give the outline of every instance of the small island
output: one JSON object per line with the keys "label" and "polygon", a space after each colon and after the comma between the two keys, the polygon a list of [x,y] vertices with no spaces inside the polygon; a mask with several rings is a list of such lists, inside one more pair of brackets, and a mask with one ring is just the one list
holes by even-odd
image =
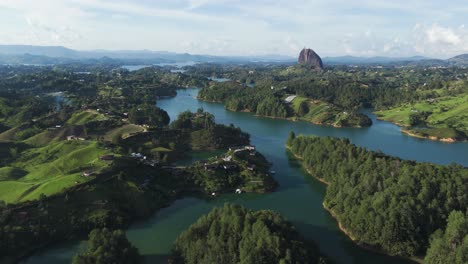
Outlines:
{"label": "small island", "polygon": [[292,224],[287,221],[277,213],[269,210],[252,211],[237,205],[227,204],[223,207],[214,209],[206,215],[200,218],[178,237],[175,243],[172,256],[170,261],[175,264],[194,263],[257,263],[261,264],[278,263],[299,263],[322,264],[329,263],[326,257],[321,255],[316,245],[303,239]]}

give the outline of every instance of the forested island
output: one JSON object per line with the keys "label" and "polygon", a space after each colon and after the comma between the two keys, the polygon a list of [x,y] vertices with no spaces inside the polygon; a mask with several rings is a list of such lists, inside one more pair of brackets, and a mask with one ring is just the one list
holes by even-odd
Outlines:
{"label": "forested island", "polygon": [[450,263],[466,263],[468,259],[466,254],[468,230],[467,222],[468,186],[468,169],[458,165],[445,166],[404,160],[355,146],[346,139],[339,139],[327,137],[296,136],[292,131],[287,141],[287,147],[302,163],[309,173],[327,185],[327,190],[323,205],[338,221],[342,230],[356,243],[394,255],[421,258],[425,257],[426,263],[439,263],[440,259],[454,260]]}
{"label": "forested island", "polygon": [[278,263],[283,264],[296,263],[325,264],[329,261],[322,255],[314,244],[303,239],[291,224],[277,213],[267,210],[254,211],[235,205],[227,204],[223,207],[214,209],[208,214],[202,217],[179,236],[175,243],[171,260],[175,264],[216,263],[256,263],[263,264]]}

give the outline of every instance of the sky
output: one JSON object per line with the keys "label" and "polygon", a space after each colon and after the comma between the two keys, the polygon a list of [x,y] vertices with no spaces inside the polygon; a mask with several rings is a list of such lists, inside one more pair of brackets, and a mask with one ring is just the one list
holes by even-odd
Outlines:
{"label": "sky", "polygon": [[259,55],[276,54],[296,56],[303,47],[313,48],[320,56],[381,56],[400,57],[420,55],[437,58],[446,58],[468,52],[468,0],[462,0],[268,0],[58,0],[0,0],[0,44],[58,45],[80,50],[143,50],[166,51],[216,55]]}

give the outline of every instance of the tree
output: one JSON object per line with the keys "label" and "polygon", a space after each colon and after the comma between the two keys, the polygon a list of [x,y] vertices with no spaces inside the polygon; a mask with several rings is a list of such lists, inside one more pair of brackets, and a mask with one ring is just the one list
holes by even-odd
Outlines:
{"label": "tree", "polygon": [[438,229],[431,237],[430,245],[425,258],[426,263],[431,264],[451,263],[456,264],[468,263],[468,218],[461,211],[452,211],[449,216],[445,233]]}
{"label": "tree", "polygon": [[306,115],[309,111],[309,107],[307,101],[302,101],[299,106],[298,111],[298,115],[301,116],[301,117]]}
{"label": "tree", "polygon": [[89,237],[88,246],[86,251],[75,256],[72,262],[74,264],[128,264],[139,263],[142,261],[138,251],[128,240],[125,234],[122,230],[116,230],[112,231],[105,228],[103,229],[95,229],[90,232]]}
{"label": "tree", "polygon": [[296,137],[296,136],[294,131],[290,131],[288,135],[287,141],[287,145],[289,145],[293,142]]}

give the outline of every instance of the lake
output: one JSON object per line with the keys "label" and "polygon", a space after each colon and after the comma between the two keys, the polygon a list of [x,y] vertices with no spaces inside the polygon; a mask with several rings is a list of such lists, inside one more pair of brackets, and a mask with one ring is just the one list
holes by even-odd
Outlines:
{"label": "lake", "polygon": [[[279,212],[296,226],[302,235],[309,239],[316,241],[323,253],[338,263],[405,263],[409,261],[370,252],[357,246],[338,229],[336,221],[323,209],[322,203],[325,192],[325,186],[306,173],[297,161],[290,157],[284,147],[288,133],[292,130],[299,134],[340,137],[347,137],[355,144],[402,158],[443,164],[458,163],[468,167],[468,143],[450,144],[410,137],[400,132],[400,128],[390,123],[377,120],[370,110],[362,110],[371,117],[374,124],[368,128],[338,128],[319,126],[304,122],[295,122],[286,120],[257,117],[249,113],[228,112],[221,104],[203,102],[195,99],[199,89],[179,90],[176,97],[159,100],[157,104],[169,113],[172,121],[181,112],[187,110],[195,111],[200,107],[215,115],[217,123],[232,124],[251,134],[252,143],[273,165],[272,170],[276,171],[275,178],[281,186],[274,192],[269,194],[227,194],[208,201],[192,198],[187,198],[176,201],[173,205],[160,211],[150,218],[133,224],[126,232],[130,240],[145,257],[147,263],[164,263],[177,236],[200,216],[208,212],[215,206],[221,206],[227,202],[240,204],[253,209],[271,209]],[[50,249],[31,257],[22,263],[69,263],[71,258],[82,245],[81,242],[71,242]],[[191,159],[196,159],[198,155],[206,157],[205,152],[192,155]]]}

